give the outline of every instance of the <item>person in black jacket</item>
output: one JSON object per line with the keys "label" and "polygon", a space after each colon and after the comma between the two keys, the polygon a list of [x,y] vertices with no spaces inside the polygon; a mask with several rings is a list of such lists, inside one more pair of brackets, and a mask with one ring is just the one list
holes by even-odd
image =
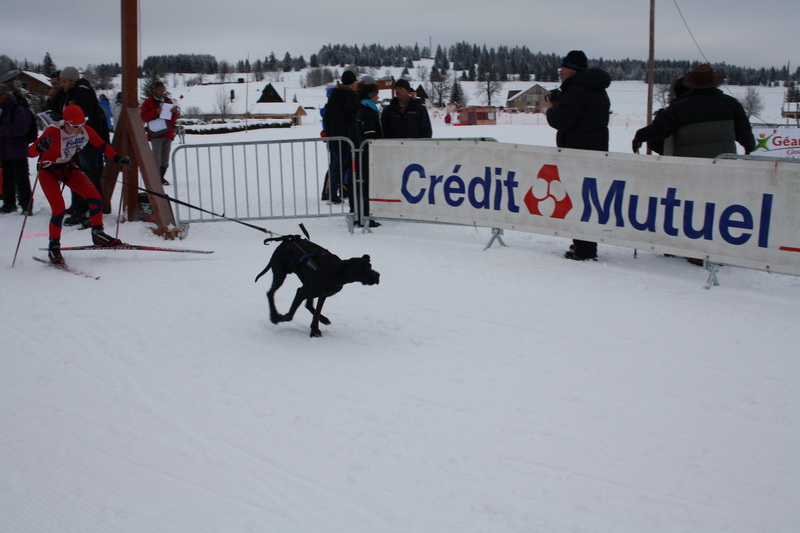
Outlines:
{"label": "person in black jacket", "polygon": [[717,88],[724,80],[723,74],[714,71],[710,65],[703,63],[682,78],[682,84],[689,90],[683,96],[677,99],[655,117],[652,123],[636,132],[632,145],[634,153],[638,153],[642,142],[652,143],[671,137],[673,148],[671,155],[689,157],[701,157],[712,158],[724,153],[736,153],[736,142],[740,144],[748,155],[755,147],[755,141],[750,123],[742,106],[736,99],[723,93]]}
{"label": "person in black jacket", "polygon": [[[609,151],[609,133],[608,128],[610,103],[606,90],[610,84],[611,78],[605,71],[595,68],[589,69],[586,55],[581,51],[570,51],[562,61],[560,72],[562,83],[561,87],[551,92],[549,98],[551,107],[547,111],[547,120],[549,125],[557,130],[556,143],[558,147],[604,151]],[[597,260],[597,242],[576,240],[564,256],[573,260]]]}
{"label": "person in black jacket", "polygon": [[[104,114],[95,91],[88,80],[80,77],[78,70],[74,67],[68,66],[61,70],[60,77],[62,89],[65,94],[63,101],[64,108],[69,105],[76,105],[80,107],[88,119],[88,124],[104,141],[109,142],[109,134]],[[101,179],[104,163],[103,154],[93,146],[87,146],[76,155],[78,164],[98,191],[102,191]],[[62,223],[67,226],[80,225],[84,227],[90,227],[89,206],[86,200],[80,195],[73,191],[71,200],[70,215]]]}
{"label": "person in black jacket", "polygon": [[[356,93],[357,79],[355,74],[349,70],[345,70],[341,79],[341,85],[334,88],[330,93],[325,109],[325,137],[346,137],[355,143],[355,117],[360,107],[358,97]],[[328,148],[330,154],[329,171],[329,200],[335,204],[341,204],[341,185],[346,172],[351,167],[351,153],[349,144],[341,141],[329,141]]]}
{"label": "person in black jacket", "polygon": [[17,200],[24,213],[30,214],[31,202],[31,190],[27,152],[28,142],[26,137],[31,127],[34,119],[25,96],[16,88],[0,83],[0,166],[2,170],[2,187],[3,205],[0,209],[0,213],[13,213],[17,211]]}
{"label": "person in black jacket", "polygon": [[418,99],[412,98],[410,83],[403,78],[395,82],[395,96],[381,114],[381,121],[386,138],[432,138],[432,127],[427,110]]}
{"label": "person in black jacket", "polygon": [[[357,113],[355,122],[356,138],[356,147],[360,147],[365,140],[385,138],[381,122],[381,111],[378,106],[379,96],[379,86],[373,82],[359,84],[358,95],[360,99],[360,107]],[[369,147],[366,143],[363,148],[360,164],[358,168],[361,183],[360,194],[351,192],[350,200],[351,212],[356,212],[357,218],[355,222],[356,227],[363,227],[364,221],[369,215]],[[360,211],[353,211],[354,197],[360,197]],[[369,220],[369,227],[379,227],[380,223],[374,220]],[[352,187],[348,190],[352,191],[357,187]]]}

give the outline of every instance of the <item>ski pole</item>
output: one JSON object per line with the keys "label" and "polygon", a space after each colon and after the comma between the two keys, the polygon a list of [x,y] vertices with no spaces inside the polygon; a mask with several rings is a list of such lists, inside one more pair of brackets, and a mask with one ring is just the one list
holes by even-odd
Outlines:
{"label": "ski pole", "polygon": [[[124,195],[120,193],[120,195],[116,225],[116,229],[115,238],[119,238],[119,232],[120,220],[122,212],[123,197]],[[130,169],[125,169],[127,170],[123,170],[123,176],[127,178],[127,173]]]}
{"label": "ski pole", "polygon": [[23,222],[15,252],[12,263],[12,268],[14,268],[16,260],[19,250],[22,238],[26,224],[28,216],[32,208],[34,194],[36,190],[38,183],[38,170],[33,187],[31,193],[28,204],[25,208],[25,210]]}

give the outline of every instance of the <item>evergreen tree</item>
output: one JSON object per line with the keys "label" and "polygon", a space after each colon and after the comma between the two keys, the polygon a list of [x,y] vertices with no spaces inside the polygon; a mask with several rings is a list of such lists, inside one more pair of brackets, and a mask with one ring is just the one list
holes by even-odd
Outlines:
{"label": "evergreen tree", "polygon": [[42,74],[49,75],[56,70],[56,65],[52,60],[48,51],[44,57],[42,65]]}
{"label": "evergreen tree", "polygon": [[465,94],[461,85],[458,80],[454,80],[451,90],[450,95],[450,102],[454,103],[461,107],[465,107],[467,104],[467,98]]}

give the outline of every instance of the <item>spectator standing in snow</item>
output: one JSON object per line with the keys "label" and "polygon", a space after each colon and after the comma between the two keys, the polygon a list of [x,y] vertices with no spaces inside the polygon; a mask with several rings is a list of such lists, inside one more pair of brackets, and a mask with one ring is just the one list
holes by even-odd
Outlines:
{"label": "spectator standing in snow", "polygon": [[112,114],[113,124],[116,129],[119,124],[119,119],[121,114],[122,106],[122,93],[118,92],[116,95],[115,100],[112,106]]}
{"label": "spectator standing in snow", "polygon": [[114,132],[114,124],[112,121],[112,111],[111,107],[110,102],[107,97],[103,93],[99,97],[99,103],[103,111],[105,117],[107,130],[110,132]]}
{"label": "spectator standing in snow", "polygon": [[[647,146],[650,151],[662,155],[674,155],[674,150],[673,137],[670,136],[666,138],[646,142]],[[677,100],[683,97],[689,90],[683,83],[683,79],[681,76],[671,84],[670,91],[670,98],[669,105],[672,105]],[[654,112],[654,119],[663,114],[667,108],[661,108]],[[638,146],[634,146],[634,152],[638,153]]]}
{"label": "spectator standing in snow", "polygon": [[[356,92],[357,82],[356,74],[347,69],[342,75],[341,84],[332,90],[328,99],[325,109],[325,133],[327,137],[346,137],[355,143],[355,127],[356,115],[360,107],[358,96]],[[335,204],[341,203],[341,192],[343,180],[346,170],[350,168],[352,159],[349,143],[340,141],[329,141],[328,148],[330,154],[329,173],[329,189],[330,201]]]}
{"label": "spectator standing in snow", "polygon": [[65,205],[60,184],[67,186],[75,193],[84,198],[88,205],[92,229],[92,240],[95,245],[107,247],[121,246],[121,241],[104,233],[103,228],[102,202],[100,193],[80,167],[76,166],[73,159],[90,144],[118,164],[130,167],[131,161],[129,157],[121,157],[106,140],[102,139],[88,123],[83,111],[79,106],[73,104],[66,107],[62,112],[63,119],[49,126],[28,149],[28,156],[38,158],[38,178],[41,188],[51,207],[52,211],[49,227],[49,256],[51,263],[64,264],[60,246],[60,239],[65,211]]}
{"label": "spectator standing in snow", "polygon": [[27,150],[28,144],[26,139],[33,117],[29,110],[28,102],[23,95],[11,89],[8,85],[0,84],[0,165],[2,169],[2,187],[3,205],[0,209],[0,213],[6,214],[16,212],[17,199],[24,213],[30,208],[31,190],[27,157]]}
{"label": "spectator standing in snow", "polygon": [[[60,77],[62,88],[65,94],[64,101],[64,109],[70,105],[76,105],[80,107],[88,119],[88,124],[103,141],[109,141],[109,135],[105,118],[94,89],[86,78],[82,78],[75,67],[69,66],[61,70]],[[104,163],[103,154],[93,144],[88,144],[77,155],[77,162],[82,170],[91,181],[97,191],[102,191],[101,180]],[[79,225],[87,228],[91,223],[88,214],[90,207],[82,195],[73,191],[70,214],[62,223],[67,226]]]}
{"label": "spectator standing in snow", "polygon": [[724,74],[714,71],[710,65],[704,64],[698,66],[682,78],[682,83],[688,91],[656,116],[652,123],[636,132],[632,145],[633,151],[637,154],[642,143],[660,141],[672,136],[673,152],[675,156],[712,158],[724,153],[736,153],[736,142],[740,144],[748,155],[755,147],[755,141],[750,123],[742,106],[738,100],[723,93],[718,88],[724,81]]}
{"label": "spectator standing in snow", "polygon": [[[356,129],[356,147],[360,147],[364,141],[372,139],[379,139],[384,137],[381,121],[381,112],[378,106],[379,96],[379,87],[375,81],[359,84],[358,95],[360,102],[360,107],[356,115],[355,125]],[[355,227],[363,227],[364,221],[369,215],[369,145],[364,145],[359,168],[359,178],[361,182],[361,187],[359,192],[360,202],[360,216],[355,222]],[[355,212],[354,207],[357,184],[350,188],[350,211]],[[379,227],[380,223],[374,220],[369,220],[369,227]]]}
{"label": "spectator standing in snow", "polygon": [[178,109],[168,95],[164,83],[156,80],[151,87],[150,95],[142,104],[140,112],[141,118],[147,125],[147,134],[156,163],[159,168],[162,185],[170,185],[165,176],[169,163],[172,142],[175,136],[174,124],[179,117]]}
{"label": "spectator standing in snow", "polygon": [[[557,130],[556,143],[558,147],[603,151],[608,151],[609,143],[608,125],[610,108],[610,102],[606,92],[611,80],[609,74],[602,70],[588,67],[587,58],[584,51],[570,51],[562,61],[560,71],[561,87],[549,94],[550,107],[547,111],[547,120],[549,125]],[[597,243],[575,239],[569,250],[563,255],[567,258],[580,261],[597,259]]]}
{"label": "spectator standing in snow", "polygon": [[412,97],[410,83],[404,79],[398,79],[395,84],[395,96],[381,114],[381,121],[384,132],[386,138],[431,138],[433,133],[427,109],[418,99]]}

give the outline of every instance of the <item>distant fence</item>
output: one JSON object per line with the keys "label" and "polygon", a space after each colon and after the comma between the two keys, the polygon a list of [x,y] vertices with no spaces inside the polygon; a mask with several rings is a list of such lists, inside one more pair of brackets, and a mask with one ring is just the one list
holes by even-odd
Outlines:
{"label": "distant fence", "polygon": [[[266,141],[180,145],[172,152],[171,175],[175,198],[208,211],[238,220],[348,216],[346,203],[332,204],[322,198],[322,192],[329,165],[328,144],[320,138]],[[185,228],[190,223],[221,220],[211,214],[175,203],[174,216],[179,226]],[[354,149],[347,138],[331,138],[340,141]]]}

